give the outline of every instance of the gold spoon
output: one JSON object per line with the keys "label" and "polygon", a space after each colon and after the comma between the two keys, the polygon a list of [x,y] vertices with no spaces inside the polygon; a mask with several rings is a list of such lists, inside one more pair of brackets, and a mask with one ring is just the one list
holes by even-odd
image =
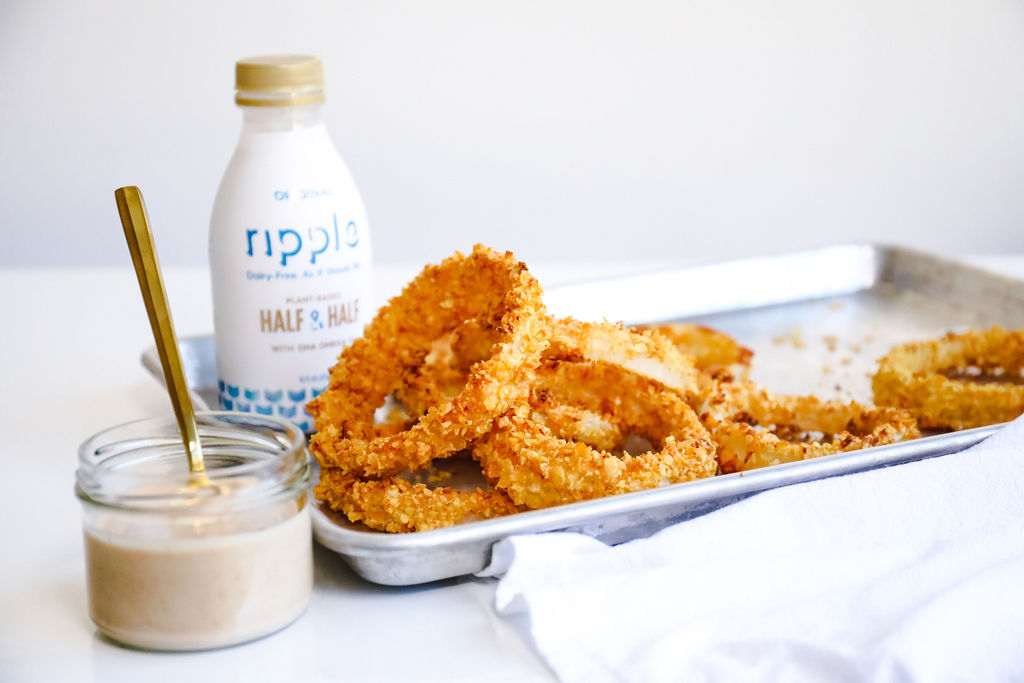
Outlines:
{"label": "gold spoon", "polygon": [[191,474],[190,487],[211,484],[205,473],[202,450],[195,415],[157,257],[144,200],[138,187],[128,186],[115,190],[115,196],[123,228],[154,336],[166,383],[188,460]]}

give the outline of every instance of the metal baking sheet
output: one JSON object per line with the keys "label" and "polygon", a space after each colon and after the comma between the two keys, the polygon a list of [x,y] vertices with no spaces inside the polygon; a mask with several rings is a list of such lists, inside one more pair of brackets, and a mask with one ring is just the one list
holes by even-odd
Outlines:
{"label": "metal baking sheet", "polygon": [[[703,323],[727,332],[755,351],[751,378],[775,391],[871,401],[870,378],[878,360],[893,344],[941,335],[946,331],[993,326],[1024,327],[1024,282],[932,255],[903,248],[856,244],[602,280],[552,289],[544,297],[550,312],[591,320],[621,320],[628,323],[686,320]],[[994,433],[998,425],[676,485],[423,532],[393,535],[370,530],[326,509],[314,509],[314,530],[319,543],[339,553],[363,578],[385,585],[409,585],[473,573],[489,563],[491,545],[507,536],[556,530],[578,531],[611,544],[648,536],[663,528],[771,488],[898,464],[960,451]],[[216,382],[212,337],[182,339],[183,354],[195,394],[215,406]],[[143,363],[160,378],[155,349],[143,355]]]}

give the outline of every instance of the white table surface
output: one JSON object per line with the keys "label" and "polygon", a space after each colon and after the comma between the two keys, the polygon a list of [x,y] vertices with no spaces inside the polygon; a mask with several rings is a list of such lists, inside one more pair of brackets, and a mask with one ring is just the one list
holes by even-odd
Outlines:
{"label": "white table surface", "polygon": [[[89,435],[108,426],[140,418],[171,414],[167,395],[139,364],[139,353],[153,342],[133,271],[127,265],[118,269],[0,269],[0,310],[4,319],[0,357],[4,390],[2,413],[4,471],[0,484],[0,681],[137,681],[268,680],[342,681],[475,680],[547,681],[552,675],[529,647],[492,609],[494,581],[467,578],[404,589],[378,587],[357,577],[336,555],[317,547],[315,592],[308,610],[290,627],[260,641],[224,650],[189,654],[158,654],[125,649],[98,637],[87,615],[79,505],[72,491],[78,445]],[[168,293],[179,335],[209,334],[213,328],[207,270],[170,268],[166,272]],[[545,286],[647,268],[640,264],[551,264],[532,264],[532,269]],[[377,268],[377,291],[382,298],[394,294],[419,267],[382,266]],[[970,258],[994,270],[1024,278],[1024,254]]]}

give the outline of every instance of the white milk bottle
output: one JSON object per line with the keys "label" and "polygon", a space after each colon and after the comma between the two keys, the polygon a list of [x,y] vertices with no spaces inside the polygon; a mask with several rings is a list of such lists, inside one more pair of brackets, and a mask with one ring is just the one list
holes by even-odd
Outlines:
{"label": "white milk bottle", "polygon": [[324,89],[321,60],[311,56],[284,55],[242,59],[236,66],[236,103],[243,109],[243,123],[239,142],[219,187],[211,218],[210,249],[219,394],[224,409],[285,417],[309,432],[313,425],[304,405],[327,387],[329,370],[343,347],[359,336],[373,310],[371,298],[371,243],[365,210],[351,175],[331,142],[323,120]]}

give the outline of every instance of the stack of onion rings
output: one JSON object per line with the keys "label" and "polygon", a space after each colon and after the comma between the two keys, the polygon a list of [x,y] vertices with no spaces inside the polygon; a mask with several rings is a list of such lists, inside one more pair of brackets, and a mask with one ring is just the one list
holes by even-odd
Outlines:
{"label": "stack of onion rings", "polygon": [[[544,310],[539,285],[516,258],[477,245],[469,256],[458,254],[424,271],[380,311],[361,338],[343,352],[331,373],[330,387],[309,405],[318,427],[310,448],[322,467],[316,498],[354,521],[387,532],[422,531],[464,522],[648,488],[895,441],[919,435],[915,423],[906,411],[770,394],[745,380],[752,353],[723,333],[686,323],[631,330],[619,324],[548,318]],[[472,455],[489,487],[462,488],[410,481],[455,454]],[[398,400],[393,419],[379,423],[375,415],[390,399]]]}
{"label": "stack of onion rings", "polygon": [[[1019,384],[1024,366],[1024,330],[1006,330],[998,326],[986,331],[971,331],[960,334],[949,334],[941,339],[903,344],[892,349],[879,363],[879,368],[873,379],[874,398],[877,404],[906,408],[914,413],[922,427],[964,429],[1009,421],[1024,413],[1024,385]],[[946,375],[976,368],[983,375],[992,375],[994,382],[962,381]]]}

